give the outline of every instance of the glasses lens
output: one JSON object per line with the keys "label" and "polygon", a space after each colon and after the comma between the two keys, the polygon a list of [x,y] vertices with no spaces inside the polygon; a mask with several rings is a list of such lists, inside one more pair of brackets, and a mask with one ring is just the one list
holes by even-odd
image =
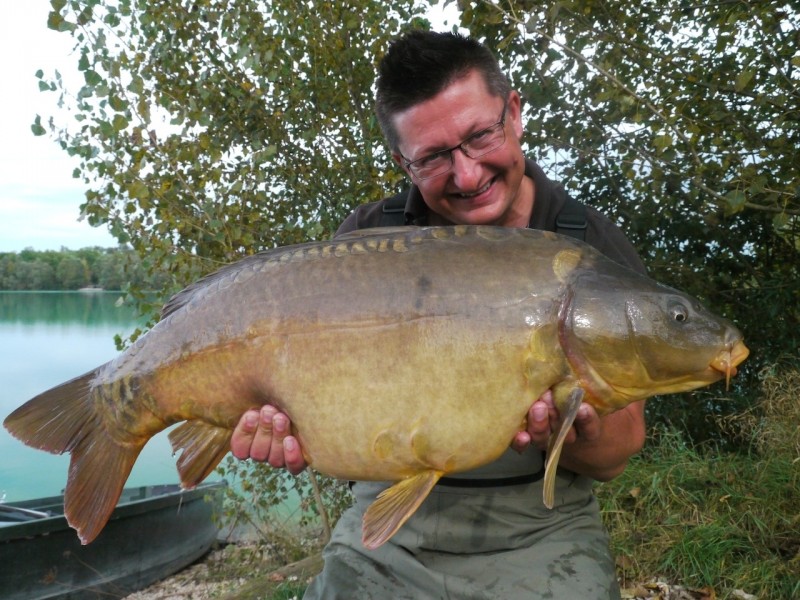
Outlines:
{"label": "glasses lens", "polygon": [[478,133],[477,133],[463,143],[461,147],[469,157],[476,158],[488,153],[502,145],[505,140],[505,131],[503,123],[499,123]]}
{"label": "glasses lens", "polygon": [[452,151],[448,151],[429,156],[409,164],[411,170],[415,176],[421,179],[425,179],[437,176],[446,172],[452,167]]}

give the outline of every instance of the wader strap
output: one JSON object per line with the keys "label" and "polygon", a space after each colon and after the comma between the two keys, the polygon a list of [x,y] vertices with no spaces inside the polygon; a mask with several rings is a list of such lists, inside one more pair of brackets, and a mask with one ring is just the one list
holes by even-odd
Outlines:
{"label": "wader strap", "polygon": [[405,208],[408,196],[408,190],[405,190],[389,198],[384,203],[382,209],[382,213],[380,218],[379,227],[394,227],[406,225]]}
{"label": "wader strap", "polygon": [[[567,196],[567,201],[557,216],[555,232],[585,241],[587,225],[586,210],[584,205],[570,196]],[[378,227],[393,227],[407,225],[405,211],[409,190],[405,190],[385,200],[382,208],[382,212]]]}
{"label": "wader strap", "polygon": [[570,196],[567,196],[567,201],[556,218],[556,227],[555,232],[564,235],[570,236],[585,241],[587,225],[586,214],[586,210],[584,205]]}
{"label": "wader strap", "polygon": [[[539,472],[531,474],[501,478],[481,478],[479,479],[443,477],[438,480],[437,486],[451,487],[472,488],[506,487],[510,486],[530,484],[543,479],[545,472],[544,465]],[[355,482],[350,480],[348,484],[351,490]]]}
{"label": "wader strap", "polygon": [[444,477],[440,478],[436,485],[448,487],[476,488],[499,487],[503,487],[533,483],[539,481],[544,477],[545,471],[544,466],[538,473],[502,478],[471,479],[467,478],[458,478]]}

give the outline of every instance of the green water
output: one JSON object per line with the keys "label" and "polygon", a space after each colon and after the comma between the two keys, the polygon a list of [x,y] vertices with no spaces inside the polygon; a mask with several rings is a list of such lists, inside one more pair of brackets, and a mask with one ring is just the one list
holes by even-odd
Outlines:
{"label": "green water", "polygon": [[[107,292],[0,292],[0,420],[30,398],[52,387],[88,371],[118,355],[113,339],[115,334],[126,336],[138,326],[130,307],[118,305],[119,294]],[[9,435],[5,429],[0,427],[0,500],[12,501],[59,494],[65,486],[69,461],[68,455],[59,456],[29,448]],[[177,483],[178,479],[168,441],[163,431],[148,443],[139,457],[127,485]]]}

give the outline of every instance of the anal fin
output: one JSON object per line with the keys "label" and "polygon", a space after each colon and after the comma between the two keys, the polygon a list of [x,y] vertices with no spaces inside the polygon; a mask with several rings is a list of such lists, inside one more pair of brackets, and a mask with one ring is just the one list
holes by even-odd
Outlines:
{"label": "anal fin", "polygon": [[552,509],[554,504],[555,488],[555,479],[559,460],[566,437],[577,415],[578,410],[584,397],[583,388],[577,387],[570,391],[563,402],[557,401],[557,407],[560,413],[562,423],[559,431],[552,434],[548,444],[547,455],[545,466],[545,474],[543,484],[543,503],[547,508]]}
{"label": "anal fin", "polygon": [[180,452],[180,456],[177,461],[177,468],[180,476],[182,488],[192,489],[205,479],[216,467],[229,450],[232,430],[198,420],[190,420],[173,429],[168,436],[174,454]]}
{"label": "anal fin", "polygon": [[405,522],[419,507],[443,474],[442,471],[428,470],[403,480],[395,484],[381,493],[373,504],[369,506],[364,515],[362,526],[362,541],[367,549],[375,549],[390,539]]}

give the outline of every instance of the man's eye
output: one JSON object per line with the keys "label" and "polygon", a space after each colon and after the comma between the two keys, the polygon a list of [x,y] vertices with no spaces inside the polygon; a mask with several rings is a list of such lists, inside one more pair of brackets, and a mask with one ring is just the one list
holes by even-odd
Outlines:
{"label": "man's eye", "polygon": [[470,142],[476,141],[480,141],[485,138],[490,136],[492,133],[492,129],[490,128],[477,132],[470,137]]}
{"label": "man's eye", "polygon": [[419,167],[426,167],[435,166],[449,160],[449,152],[440,152],[428,156],[421,159],[417,163]]}

